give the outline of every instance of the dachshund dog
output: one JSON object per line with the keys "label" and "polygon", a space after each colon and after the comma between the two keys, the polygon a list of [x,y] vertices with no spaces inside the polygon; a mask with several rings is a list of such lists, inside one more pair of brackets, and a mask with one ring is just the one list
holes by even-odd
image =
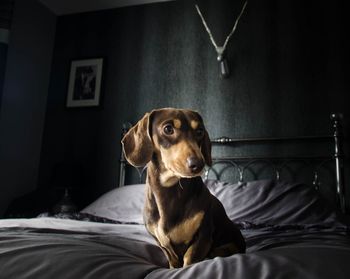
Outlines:
{"label": "dachshund dog", "polygon": [[144,210],[144,218],[146,229],[154,237],[165,254],[171,268],[184,267],[203,260],[217,256],[227,256],[237,253],[245,253],[245,241],[240,231],[228,217],[220,201],[212,195],[204,184],[201,177],[205,164],[211,165],[211,144],[201,116],[196,112],[189,110],[168,108],[164,108],[147,113],[136,125],[129,130],[122,140],[125,157],[131,165],[138,167],[147,165],[147,186]]}

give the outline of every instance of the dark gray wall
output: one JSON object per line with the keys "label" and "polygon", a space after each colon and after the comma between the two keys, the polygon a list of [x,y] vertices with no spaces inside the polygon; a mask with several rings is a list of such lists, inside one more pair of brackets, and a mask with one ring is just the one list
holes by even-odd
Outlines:
{"label": "dark gray wall", "polygon": [[1,104],[3,88],[5,71],[6,64],[7,50],[7,43],[4,43],[0,41],[0,107],[1,109]]}
{"label": "dark gray wall", "polygon": [[13,6],[13,0],[2,0],[0,3],[0,109],[1,107],[1,103],[3,88],[5,70],[7,53],[7,47],[10,29],[12,16]]}
{"label": "dark gray wall", "polygon": [[56,16],[34,0],[17,0],[15,6],[11,31],[10,42],[8,46],[7,62],[5,71],[4,86],[0,113],[0,179],[1,183],[0,206],[0,217],[13,198],[17,197],[36,188],[38,176],[42,134],[45,117],[46,105],[54,40]]}
{"label": "dark gray wall", "polygon": [[[223,134],[234,137],[261,136],[280,136],[329,133],[329,116],[331,112],[344,112],[346,108],[345,98],[350,87],[347,80],[349,56],[346,38],[349,31],[346,27],[345,1],[293,1],[264,0],[250,2],[228,47],[227,53],[232,73],[227,80],[220,79],[214,50],[191,1],[181,1],[124,8],[106,11],[59,17],[57,27],[41,159],[39,184],[43,187],[49,185],[55,165],[61,162],[73,162],[83,167],[85,180],[81,185],[87,202],[90,198],[116,186],[118,177],[118,163],[120,152],[120,132],[123,121],[135,122],[146,112],[154,108],[167,106],[191,108],[201,112],[212,138]],[[103,99],[99,108],[65,109],[65,103],[71,58],[104,57],[106,64],[104,75]],[[222,44],[244,2],[227,0],[217,1],[199,0],[199,4],[217,41]],[[349,121],[345,120],[345,129],[348,136]]]}

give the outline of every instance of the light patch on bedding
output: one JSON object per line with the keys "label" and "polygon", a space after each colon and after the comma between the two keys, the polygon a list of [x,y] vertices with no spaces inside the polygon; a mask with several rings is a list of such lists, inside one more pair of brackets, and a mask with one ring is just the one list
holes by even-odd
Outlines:
{"label": "light patch on bedding", "polygon": [[144,238],[147,242],[156,243],[153,239],[148,233],[143,225],[115,224],[100,223],[74,220],[53,218],[49,217],[41,217],[43,218],[21,219],[6,219],[0,220],[0,224],[1,228],[11,228],[9,227],[18,228],[27,228],[44,229],[63,230],[86,233],[86,232],[90,233],[105,234],[122,235],[126,233],[129,237],[133,239],[137,239],[140,235],[145,237]]}

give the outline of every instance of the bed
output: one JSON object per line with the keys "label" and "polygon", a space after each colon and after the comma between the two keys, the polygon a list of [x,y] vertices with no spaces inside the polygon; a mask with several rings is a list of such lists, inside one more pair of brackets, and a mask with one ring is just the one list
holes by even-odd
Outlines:
{"label": "bed", "polygon": [[[219,257],[208,259],[185,268],[169,269],[165,257],[153,238],[147,233],[143,224],[142,213],[145,187],[143,183],[144,170],[138,170],[136,177],[142,179],[130,185],[124,186],[125,181],[129,180],[131,168],[121,156],[119,187],[108,192],[79,212],[52,216],[44,215],[30,219],[0,219],[0,278],[181,278],[348,278],[350,274],[350,248],[349,227],[344,219],[345,204],[340,119],[336,114],[332,116],[333,134],[319,137],[234,139],[225,137],[213,139],[214,164],[212,168],[208,168],[203,178],[210,191],[221,200],[229,216],[240,228],[247,242],[247,252],[224,258]],[[326,156],[251,156],[227,156],[228,152],[219,150],[220,148],[237,149],[248,144],[262,144],[283,145],[291,141],[308,142],[313,146],[320,141],[330,145],[332,152]],[[297,179],[290,179],[295,173],[304,175],[299,163],[311,171],[311,181],[305,184]],[[325,178],[330,175],[335,177],[333,181]]]}

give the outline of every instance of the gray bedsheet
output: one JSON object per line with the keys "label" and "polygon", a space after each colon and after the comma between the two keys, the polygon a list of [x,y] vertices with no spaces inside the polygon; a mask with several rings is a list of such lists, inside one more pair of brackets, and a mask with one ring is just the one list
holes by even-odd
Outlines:
{"label": "gray bedsheet", "polygon": [[23,220],[0,220],[0,278],[115,278],[182,278],[319,278],[348,278],[350,273],[350,240],[348,236],[346,226],[322,226],[318,225],[290,226],[265,226],[250,224],[241,224],[243,233],[246,239],[248,248],[246,254],[239,254],[224,258],[219,257],[201,262],[185,268],[175,269],[168,269],[166,261],[161,250],[156,246],[155,242],[148,234],[142,225],[108,224],[50,218],[39,218]]}

